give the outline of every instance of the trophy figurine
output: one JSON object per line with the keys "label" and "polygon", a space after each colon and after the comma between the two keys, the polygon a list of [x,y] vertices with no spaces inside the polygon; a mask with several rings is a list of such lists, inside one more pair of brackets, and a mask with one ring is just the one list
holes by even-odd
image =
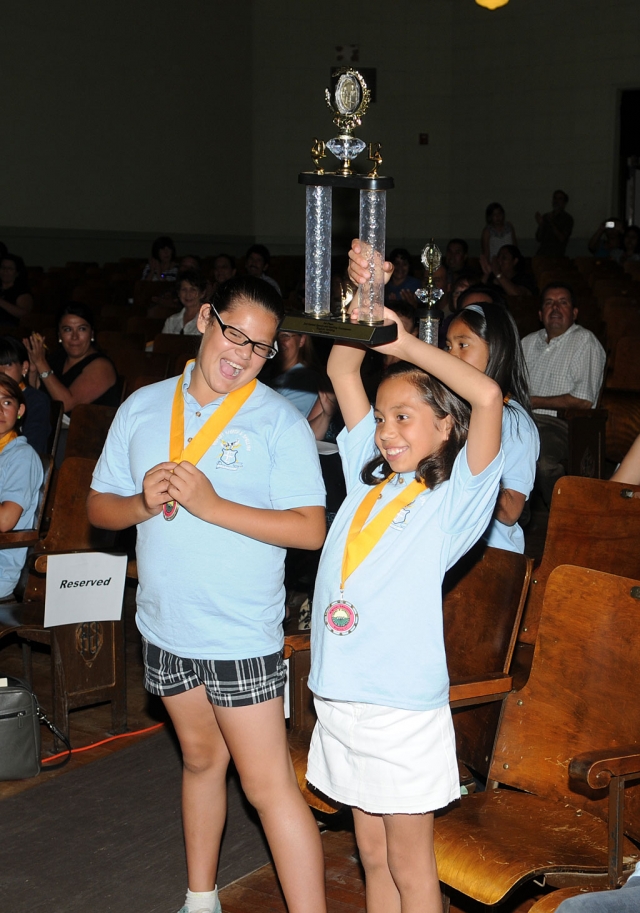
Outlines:
{"label": "trophy figurine", "polygon": [[425,342],[438,346],[438,334],[440,323],[444,315],[438,306],[438,302],[443,294],[442,290],[434,287],[433,277],[441,262],[441,252],[432,239],[424,247],[421,256],[421,261],[425,269],[426,286],[415,291],[415,295],[423,305],[419,312],[419,338]]}
{"label": "trophy figurine", "polygon": [[[352,171],[353,160],[367,147],[366,143],[354,135],[355,128],[360,125],[370,101],[370,93],[362,76],[356,69],[344,68],[332,74],[338,79],[333,94],[327,89],[324,97],[334,116],[333,121],[339,131],[338,135],[327,141],[315,138],[311,150],[315,171],[301,173],[297,181],[306,186],[305,281],[305,315],[287,315],[282,327],[292,331],[362,342],[371,345],[383,344],[396,338],[398,328],[394,322],[384,320],[384,284],[381,266],[384,260],[386,221],[386,190],[393,188],[393,179],[377,174],[382,161],[380,143],[370,143],[368,152],[371,169],[367,176]],[[368,257],[370,278],[359,289],[358,322],[351,322],[343,294],[339,314],[333,314],[331,307],[331,264],[332,190],[334,186],[360,190],[360,218],[359,237],[362,243],[364,256]],[[327,149],[341,164],[335,172],[326,171]]]}

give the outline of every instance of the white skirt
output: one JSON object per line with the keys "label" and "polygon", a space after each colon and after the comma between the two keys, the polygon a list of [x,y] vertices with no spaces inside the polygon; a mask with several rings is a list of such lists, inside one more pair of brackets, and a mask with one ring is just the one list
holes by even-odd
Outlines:
{"label": "white skirt", "polygon": [[314,696],[318,720],[312,736],[308,759],[307,778],[310,784],[332,799],[374,814],[425,813],[444,807],[461,796],[455,745],[455,735],[449,706],[427,711],[411,711],[364,703],[327,700]]}

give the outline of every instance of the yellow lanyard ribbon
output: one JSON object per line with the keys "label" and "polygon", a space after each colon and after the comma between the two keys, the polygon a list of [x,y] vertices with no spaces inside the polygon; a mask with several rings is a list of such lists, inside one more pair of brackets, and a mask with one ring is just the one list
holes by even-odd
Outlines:
{"label": "yellow lanyard ribbon", "polygon": [[0,452],[2,452],[7,445],[13,440],[19,436],[15,430],[11,430],[0,437]]}
{"label": "yellow lanyard ribbon", "polygon": [[253,392],[257,384],[255,378],[244,386],[227,394],[224,400],[189,443],[185,447],[184,440],[184,403],[183,386],[185,374],[183,373],[178,382],[173,401],[171,419],[169,456],[170,461],[178,463],[188,461],[196,465],[226,426],[234,417]]}
{"label": "yellow lanyard ribbon", "polygon": [[356,511],[347,536],[343,557],[340,589],[343,591],[346,580],[364,560],[380,540],[401,509],[405,507],[427,488],[425,484],[416,480],[407,485],[405,489],[384,507],[379,512],[366,527],[364,525],[376,501],[381,495],[382,491],[394,475],[375,486],[364,498]]}

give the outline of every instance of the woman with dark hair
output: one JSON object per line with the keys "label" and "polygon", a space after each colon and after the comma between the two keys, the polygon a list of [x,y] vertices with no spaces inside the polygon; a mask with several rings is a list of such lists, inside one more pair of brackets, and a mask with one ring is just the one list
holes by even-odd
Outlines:
{"label": "woman with dark hair", "polygon": [[498,383],[504,398],[502,425],[502,447],[505,459],[499,494],[493,518],[484,536],[489,545],[524,553],[524,534],[518,522],[533,486],[539,449],[539,435],[532,417],[525,360],[515,321],[506,309],[499,304],[487,301],[464,306],[448,328],[446,348],[451,354],[474,366]]}
{"label": "woman with dark hair", "polygon": [[141,280],[160,281],[174,281],[178,273],[178,267],[175,244],[171,238],[167,236],[160,236],[154,240],[150,259],[143,271]]}
{"label": "woman with dark hair", "polygon": [[85,304],[70,302],[58,314],[58,330],[60,347],[49,358],[43,337],[37,333],[32,333],[25,343],[29,355],[31,384],[36,387],[42,386],[53,400],[62,401],[65,414],[69,414],[76,405],[91,403],[114,406],[119,404],[120,392],[116,371],[112,362],[96,348],[94,321],[90,310]]}
{"label": "woman with dark hair", "polygon": [[229,280],[199,312],[198,329],[203,335],[196,361],[188,363],[183,375],[137,390],[119,409],[95,472],[88,502],[89,519],[95,526],[117,530],[136,524],[139,583],[136,620],[143,637],[146,689],[161,697],[175,727],[183,755],[183,816],[189,887],[182,913],[221,913],[215,884],[220,842],[226,818],[226,772],[232,758],[248,799],[258,809],[289,910],[325,913],[322,849],[316,823],[300,792],[289,755],[283,705],[285,671],[283,659],[284,561],[286,548],[318,549],[325,534],[324,493],[314,437],[305,418],[285,399],[256,380],[262,365],[276,354],[275,336],[283,314],[282,297],[268,284],[249,275]]}
{"label": "woman with dark hair", "polygon": [[197,270],[190,269],[179,272],[176,284],[178,294],[178,298],[182,307],[181,311],[168,317],[165,322],[162,330],[162,334],[195,335],[200,335],[197,325],[197,320],[201,307],[204,302],[207,290],[207,281]]}
{"label": "woman with dark hair", "polygon": [[385,287],[385,303],[401,301],[406,301],[415,305],[415,292],[420,286],[419,280],[410,275],[411,260],[408,250],[401,248],[395,248],[389,255],[389,261],[393,266],[393,272],[390,279]]}
{"label": "woman with dark hair", "polygon": [[9,336],[0,337],[0,374],[10,377],[18,384],[22,392],[26,408],[25,414],[21,423],[21,432],[26,438],[31,447],[40,455],[46,454],[48,441],[51,429],[50,412],[50,398],[42,391],[27,384],[29,369],[29,355],[24,345],[19,339]]}
{"label": "woman with dark hair", "polygon": [[533,295],[537,292],[533,277],[528,274],[525,268],[524,259],[519,249],[514,245],[508,244],[502,246],[497,255],[490,261],[484,256],[480,256],[480,263],[483,271],[482,282],[488,285],[497,285],[505,295],[519,296],[524,295]]}
{"label": "woman with dark hair", "polygon": [[33,299],[28,287],[25,263],[21,257],[9,253],[5,253],[0,260],[0,323],[15,325],[19,324],[21,316],[30,312],[33,306]]}

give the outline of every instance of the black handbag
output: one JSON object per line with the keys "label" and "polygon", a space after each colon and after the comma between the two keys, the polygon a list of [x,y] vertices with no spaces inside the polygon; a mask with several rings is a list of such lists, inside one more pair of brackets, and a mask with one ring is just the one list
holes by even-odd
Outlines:
{"label": "black handbag", "polygon": [[68,762],[71,756],[71,746],[67,738],[46,717],[40,708],[36,696],[26,682],[14,677],[0,678],[0,780],[13,780],[30,778],[38,775],[41,769],[41,746],[40,723],[44,722],[59,740],[64,743],[67,749],[67,756],[60,762],[54,765],[47,765],[47,770],[58,769]]}

